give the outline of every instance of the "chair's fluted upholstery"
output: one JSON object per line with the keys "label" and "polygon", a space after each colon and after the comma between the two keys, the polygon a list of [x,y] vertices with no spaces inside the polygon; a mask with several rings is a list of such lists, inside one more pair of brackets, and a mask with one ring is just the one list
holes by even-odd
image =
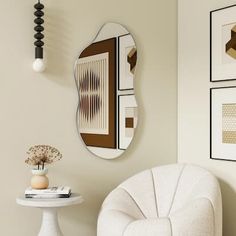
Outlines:
{"label": "chair's fluted upholstery", "polygon": [[108,195],[103,204],[98,219],[97,236],[222,236],[222,211],[221,194],[218,182],[214,176],[207,171],[197,166],[180,164],[162,166],[144,171],[130,178],[121,184]]}

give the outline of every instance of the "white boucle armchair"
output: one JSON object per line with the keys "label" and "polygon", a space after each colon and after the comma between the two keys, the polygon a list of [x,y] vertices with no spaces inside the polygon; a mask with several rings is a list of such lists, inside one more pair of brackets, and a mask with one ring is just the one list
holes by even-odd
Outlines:
{"label": "white boucle armchair", "polygon": [[144,171],[130,178],[121,184],[108,195],[103,204],[98,219],[97,232],[97,236],[222,236],[222,205],[220,188],[217,180],[211,173],[199,167],[193,165],[177,164],[158,167]]}

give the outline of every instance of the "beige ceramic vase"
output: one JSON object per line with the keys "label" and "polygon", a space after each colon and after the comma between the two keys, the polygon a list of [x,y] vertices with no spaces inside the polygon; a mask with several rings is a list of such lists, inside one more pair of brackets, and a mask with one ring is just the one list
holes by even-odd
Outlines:
{"label": "beige ceramic vase", "polygon": [[46,189],[49,185],[49,181],[47,176],[45,175],[48,173],[48,169],[39,170],[37,169],[32,169],[32,173],[33,175],[31,179],[31,187],[34,189]]}

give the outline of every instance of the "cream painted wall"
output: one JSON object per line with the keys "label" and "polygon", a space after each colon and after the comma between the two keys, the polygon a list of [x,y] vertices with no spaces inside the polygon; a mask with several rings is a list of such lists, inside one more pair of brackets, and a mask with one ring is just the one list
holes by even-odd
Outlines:
{"label": "cream painted wall", "polygon": [[[1,235],[12,236],[31,236],[37,234],[40,224],[41,215],[39,209],[26,208],[16,205],[15,198],[22,193],[28,185],[31,175],[24,161],[26,157],[25,153],[30,146],[36,144],[50,144],[58,148],[64,155],[63,159],[50,168],[49,176],[52,184],[70,184],[74,191],[82,193],[85,199],[84,204],[60,210],[60,219],[65,235],[75,236],[79,235],[96,236],[96,221],[100,206],[107,193],[123,180],[137,172],[158,165],[176,162],[176,121],[177,47],[176,42],[177,32],[176,15],[177,4],[175,0],[166,1],[104,0],[97,1],[93,0],[82,1],[76,0],[48,0],[44,2],[46,6],[46,43],[45,50],[48,60],[48,70],[42,74],[34,73],[30,67],[34,57],[33,38],[33,0],[8,0],[1,3],[1,10],[0,23],[1,27],[0,60],[0,106],[1,110],[0,121],[0,149],[1,169],[0,174],[1,186],[0,217]],[[136,81],[136,91],[140,109],[139,124],[136,136],[131,146],[121,158],[111,161],[107,161],[97,158],[89,153],[82,144],[76,132],[75,119],[75,111],[77,104],[77,94],[73,79],[73,65],[77,55],[94,37],[101,25],[108,21],[122,22],[130,31],[136,40],[139,58]]]}
{"label": "cream painted wall", "polygon": [[211,171],[219,178],[222,191],[223,201],[223,213],[224,221],[223,230],[225,236],[236,236],[236,226],[235,222],[236,212],[236,171],[236,163],[223,161],[209,160],[210,125],[209,116],[210,112],[209,95],[209,88],[219,86],[236,85],[236,82],[210,83],[209,80],[209,31],[209,14],[210,10],[219,8],[236,3],[232,0],[220,1],[215,0],[201,1],[178,0],[178,15],[179,25],[178,32],[179,36],[178,55],[178,161],[194,163],[204,167]]}

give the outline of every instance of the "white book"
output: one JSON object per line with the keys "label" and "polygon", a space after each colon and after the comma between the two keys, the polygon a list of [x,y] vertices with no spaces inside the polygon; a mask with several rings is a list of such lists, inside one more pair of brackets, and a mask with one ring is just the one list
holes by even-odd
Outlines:
{"label": "white book", "polygon": [[25,198],[29,198],[40,199],[49,199],[64,198],[69,198],[71,196],[71,192],[70,194],[49,194],[45,195],[44,193],[44,195],[38,194],[25,194]]}
{"label": "white book", "polygon": [[55,187],[51,187],[46,189],[34,189],[30,187],[25,190],[25,197],[28,198],[48,198],[52,198],[69,197],[71,194],[71,188],[67,186],[59,186]]}

